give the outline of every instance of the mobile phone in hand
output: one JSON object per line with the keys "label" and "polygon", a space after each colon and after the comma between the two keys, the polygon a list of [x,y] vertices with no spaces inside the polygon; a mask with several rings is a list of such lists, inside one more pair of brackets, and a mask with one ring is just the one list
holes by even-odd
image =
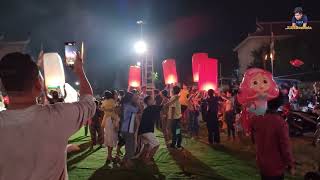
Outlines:
{"label": "mobile phone in hand", "polygon": [[78,49],[76,45],[76,42],[65,42],[65,56],[66,64],[67,66],[71,66],[71,67],[73,66],[75,62],[77,57],[77,53]]}

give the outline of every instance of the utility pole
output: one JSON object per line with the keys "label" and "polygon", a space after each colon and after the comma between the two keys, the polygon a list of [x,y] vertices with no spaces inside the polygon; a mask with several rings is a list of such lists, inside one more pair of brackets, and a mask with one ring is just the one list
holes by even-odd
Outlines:
{"label": "utility pole", "polygon": [[271,67],[272,75],[274,75],[274,61],[275,57],[274,42],[274,35],[272,31],[271,33],[271,38],[270,49],[270,53]]}
{"label": "utility pole", "polygon": [[[149,95],[153,95],[154,86],[153,71],[154,73],[153,58],[152,52],[150,49],[152,48],[149,48],[149,51],[142,54],[141,62],[142,76],[141,75],[142,81],[142,86],[146,86],[146,90]],[[136,24],[140,25],[140,41],[143,42],[143,25],[145,25],[145,23],[143,20],[140,20],[136,22],[138,23]]]}

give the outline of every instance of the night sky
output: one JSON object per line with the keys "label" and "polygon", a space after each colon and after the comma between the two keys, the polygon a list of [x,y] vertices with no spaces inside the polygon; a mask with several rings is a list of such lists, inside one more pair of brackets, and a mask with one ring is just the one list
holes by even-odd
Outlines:
{"label": "night sky", "polygon": [[[287,21],[291,20],[293,8],[299,5],[303,7],[310,20],[320,20],[320,2],[316,0],[306,0],[302,1],[292,0],[271,0],[267,1],[251,0],[238,1],[192,0],[71,0],[40,1],[33,0],[11,0],[2,2],[0,6],[0,32],[5,32],[7,40],[22,40],[27,38],[29,33],[31,34],[31,42],[27,51],[36,57],[42,42],[45,52],[58,51],[62,57],[64,50],[63,42],[68,41],[84,41],[86,50],[86,67],[90,81],[101,89],[127,87],[127,72],[129,64],[135,64],[138,58],[133,49],[134,42],[139,39],[139,26],[135,24],[137,20],[142,19],[147,23],[144,30],[145,35],[144,39],[148,42],[153,53],[157,72],[162,76],[161,61],[167,58],[176,58],[179,78],[185,82],[191,82],[191,57],[194,52],[208,52],[211,57],[218,58],[222,64],[222,75],[231,77],[232,71],[236,65],[236,57],[232,49],[251,32],[255,31],[256,18],[260,21]],[[70,72],[67,79],[74,83],[74,78]]]}

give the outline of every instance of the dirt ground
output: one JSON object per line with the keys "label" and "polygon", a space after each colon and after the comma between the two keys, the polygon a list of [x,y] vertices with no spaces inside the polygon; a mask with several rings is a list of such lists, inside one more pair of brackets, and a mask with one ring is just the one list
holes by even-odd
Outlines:
{"label": "dirt ground", "polygon": [[[312,171],[317,171],[320,167],[320,147],[314,147],[312,144],[312,137],[309,135],[305,136],[299,137],[291,137],[291,143],[293,150],[294,157],[296,162],[296,172],[298,176],[304,176],[307,172]],[[236,141],[228,140],[226,134],[222,129],[221,136],[221,140],[224,147],[224,151],[226,151],[236,156],[241,159],[255,160],[255,147],[252,143],[250,137],[245,137],[239,138],[238,136]],[[207,134],[204,122],[200,126],[201,131],[200,135],[199,140],[205,143],[207,142]]]}

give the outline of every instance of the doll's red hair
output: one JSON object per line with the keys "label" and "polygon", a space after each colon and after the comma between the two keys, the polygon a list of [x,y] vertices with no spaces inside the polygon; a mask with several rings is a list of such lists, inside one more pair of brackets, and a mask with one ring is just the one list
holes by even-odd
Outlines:
{"label": "doll's red hair", "polygon": [[258,74],[260,74],[268,79],[270,84],[270,88],[264,92],[267,94],[267,99],[265,100],[270,100],[278,96],[279,94],[279,90],[276,83],[273,78],[272,74],[269,72],[265,70],[257,68],[250,68],[252,69],[248,69],[245,73],[242,81],[240,85],[238,96],[237,96],[239,103],[244,104],[254,100],[249,97],[254,97],[257,93],[254,89],[250,88],[250,83],[252,78],[256,76]]}

